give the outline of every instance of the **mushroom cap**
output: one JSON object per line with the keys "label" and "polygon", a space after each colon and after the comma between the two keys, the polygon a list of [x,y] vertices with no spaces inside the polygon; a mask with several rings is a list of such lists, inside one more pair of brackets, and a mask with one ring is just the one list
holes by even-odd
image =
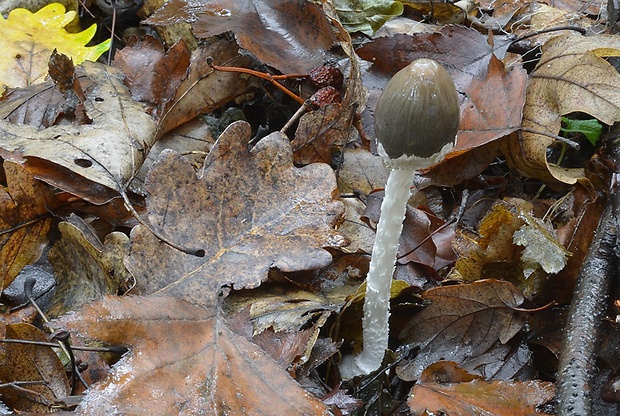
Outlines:
{"label": "mushroom cap", "polygon": [[408,168],[410,164],[415,169],[427,167],[442,160],[455,144],[459,121],[460,110],[458,93],[452,79],[443,67],[434,60],[423,58],[414,61],[394,75],[385,88],[377,103],[375,111],[375,132],[377,137],[379,152],[395,166]]}

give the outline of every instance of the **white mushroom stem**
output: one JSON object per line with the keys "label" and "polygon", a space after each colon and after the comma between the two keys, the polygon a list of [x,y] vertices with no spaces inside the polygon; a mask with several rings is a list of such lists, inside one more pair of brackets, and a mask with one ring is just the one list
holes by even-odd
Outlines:
{"label": "white mushroom stem", "polygon": [[380,367],[386,350],[388,346],[390,306],[390,293],[392,278],[394,273],[399,240],[403,225],[407,203],[411,194],[411,187],[416,171],[412,169],[393,169],[390,174],[386,185],[384,198],[381,207],[381,213],[374,242],[369,272],[366,281],[366,292],[364,306],[363,331],[363,350],[359,355],[346,357],[340,365],[341,375],[346,378],[369,373]]}

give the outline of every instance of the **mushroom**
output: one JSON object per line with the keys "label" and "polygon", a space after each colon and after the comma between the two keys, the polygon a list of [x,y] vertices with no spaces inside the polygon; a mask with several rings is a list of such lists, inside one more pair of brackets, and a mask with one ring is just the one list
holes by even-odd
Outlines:
{"label": "mushroom", "polygon": [[417,59],[394,75],[385,88],[377,103],[375,114],[375,128],[378,152],[391,171],[386,185],[366,283],[363,324],[363,350],[359,355],[345,357],[339,367],[344,379],[372,372],[380,367],[388,346],[390,289],[407,203],[411,195],[411,189],[416,172],[440,162],[455,144],[459,121],[459,96],[452,80],[444,68],[432,59]]}

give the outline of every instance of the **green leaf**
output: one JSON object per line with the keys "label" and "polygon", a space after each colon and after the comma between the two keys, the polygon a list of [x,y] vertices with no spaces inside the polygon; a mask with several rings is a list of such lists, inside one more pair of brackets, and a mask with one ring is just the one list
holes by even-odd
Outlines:
{"label": "green leaf", "polygon": [[562,121],[566,127],[560,128],[560,131],[566,133],[580,133],[584,135],[593,145],[596,145],[600,139],[602,130],[602,125],[597,119],[581,120],[575,120],[562,117]]}
{"label": "green leaf", "polygon": [[384,0],[334,0],[333,4],[343,25],[348,32],[361,32],[370,36],[382,26],[388,20],[403,13],[404,8],[402,3],[398,1]]}

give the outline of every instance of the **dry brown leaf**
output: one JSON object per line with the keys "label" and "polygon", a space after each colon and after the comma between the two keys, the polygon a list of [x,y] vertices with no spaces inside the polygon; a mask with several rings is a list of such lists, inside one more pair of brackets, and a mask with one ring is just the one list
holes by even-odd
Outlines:
{"label": "dry brown leaf", "polygon": [[573,185],[580,178],[584,177],[583,169],[565,169],[547,162],[547,147],[555,141],[543,133],[556,135],[560,133],[561,116],[576,112],[583,112],[609,125],[620,120],[620,96],[616,93],[620,87],[620,74],[603,58],[620,55],[620,39],[612,35],[581,36],[577,35],[562,35],[552,39],[543,46],[543,54],[535,70],[531,75],[527,91],[527,99],[524,110],[522,127],[542,133],[523,132],[521,141],[517,138],[511,139],[505,152],[508,159],[525,175],[546,180],[556,180]]}
{"label": "dry brown leaf", "polygon": [[[53,404],[70,394],[70,389],[63,365],[57,355],[51,348],[24,344],[10,343],[4,345],[4,356],[0,360],[0,384],[8,383],[0,388],[3,402],[17,410],[25,412],[50,412]],[[47,335],[32,325],[24,323],[6,325],[6,338],[13,339],[49,342]],[[13,382],[39,382],[39,384],[27,384],[23,385],[9,384]]]}
{"label": "dry brown leaf", "polygon": [[486,381],[474,376],[469,375],[452,362],[439,362],[427,368],[412,390],[407,403],[414,415],[436,414],[444,413],[449,415],[490,416],[544,415],[549,413],[541,411],[537,408],[553,400],[555,390],[553,383],[537,381]]}
{"label": "dry brown leaf", "polygon": [[124,345],[132,348],[115,364],[106,380],[91,387],[78,408],[77,413],[90,416],[120,414],[127,416],[138,415],[159,415],[163,416],[243,414],[262,415],[327,415],[328,411],[322,403],[305,391],[280,367],[260,349],[229,329],[222,317],[177,298],[167,297],[107,297],[102,301],[90,305],[78,313],[69,314],[56,321],[57,325],[112,345]]}
{"label": "dry brown leaf", "polygon": [[42,253],[48,240],[48,233],[50,229],[51,221],[48,210],[53,208],[57,205],[52,191],[43,184],[36,180],[32,176],[24,167],[17,163],[9,161],[4,161],[3,166],[7,181],[7,188],[0,187],[0,251],[0,289],[7,287],[15,278],[23,267],[38,260]]}
{"label": "dry brown leaf", "polygon": [[484,353],[498,340],[503,343],[507,342],[525,325],[525,318],[514,311],[524,300],[522,293],[509,282],[489,279],[468,284],[440,287],[426,291],[423,296],[431,302],[404,327],[399,336],[403,341],[420,347],[420,352],[414,359],[399,366],[397,370],[399,377],[405,380],[416,380],[427,366],[441,359],[445,359],[460,362],[467,358]]}
{"label": "dry brown leaf", "polygon": [[80,67],[84,74],[77,77],[90,85],[86,89],[86,110],[93,123],[85,125],[56,125],[42,130],[26,125],[19,126],[0,119],[0,155],[5,158],[23,161],[24,166],[37,178],[94,203],[102,204],[117,196],[118,189],[130,180],[144,160],[146,150],[151,147],[155,139],[155,123],[144,110],[143,106],[132,99],[122,81],[122,75],[116,69],[95,63],[86,62]]}
{"label": "dry brown leaf", "polygon": [[191,22],[194,34],[198,37],[205,38],[229,31],[233,32],[240,46],[249,52],[260,61],[275,68],[284,73],[304,74],[324,63],[325,55],[336,41],[331,27],[320,6],[304,0],[270,0],[266,1],[218,0],[198,5],[186,0],[174,0],[165,4],[163,8],[155,12],[145,23],[157,26],[165,26],[172,23]]}
{"label": "dry brown leaf", "polygon": [[235,122],[222,134],[207,157],[202,175],[198,178],[192,168],[176,152],[164,151],[146,180],[148,221],[171,240],[185,247],[204,250],[204,258],[181,252],[160,241],[141,225],[131,232],[132,246],[126,264],[138,282],[136,289],[140,294],[158,293],[177,296],[198,304],[210,304],[223,285],[231,285],[238,289],[255,287],[265,280],[270,267],[285,271],[307,270],[327,266],[331,261],[331,255],[322,247],[343,245],[345,241],[333,228],[343,213],[342,203],[332,200],[336,185],[334,174],[329,165],[313,164],[300,169],[293,167],[290,144],[284,135],[276,132],[263,139],[250,151],[248,145],[251,135],[250,126],[244,122]]}

